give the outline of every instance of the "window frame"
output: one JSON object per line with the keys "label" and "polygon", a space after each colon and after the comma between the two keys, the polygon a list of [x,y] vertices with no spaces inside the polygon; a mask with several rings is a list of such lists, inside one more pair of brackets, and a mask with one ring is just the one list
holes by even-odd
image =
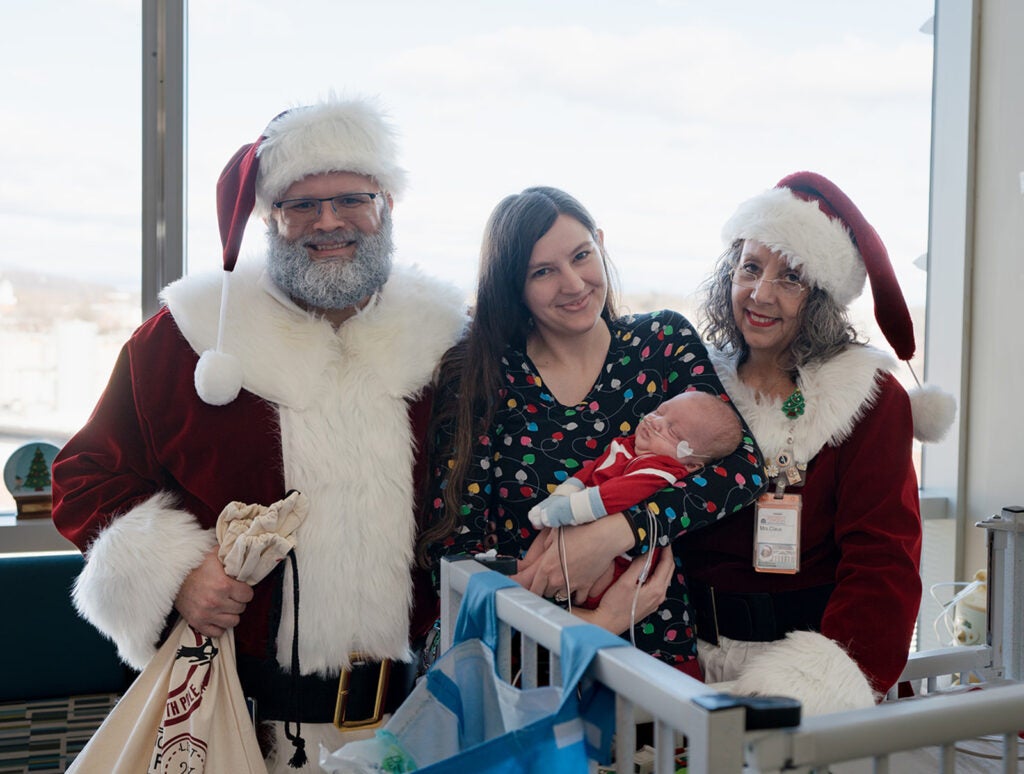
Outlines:
{"label": "window frame", "polygon": [[957,531],[954,566],[959,578],[962,573],[966,517],[967,437],[967,407],[970,360],[971,279],[974,236],[973,232],[980,11],[980,0],[935,0],[932,133],[929,197],[928,258],[925,336],[925,381],[952,393],[958,405],[957,419],[943,442],[926,445],[922,453],[922,517],[956,519]]}
{"label": "window frame", "polygon": [[159,309],[158,294],[165,285],[183,276],[186,263],[186,178],[187,0],[154,0],[143,4],[142,27],[142,241],[141,299],[143,319],[147,319]]}
{"label": "window frame", "polygon": [[[926,445],[922,452],[921,502],[924,519],[955,519],[958,524],[955,565],[959,569],[963,561],[963,532],[966,519],[964,494],[966,483],[966,407],[969,365],[970,279],[973,262],[973,202],[975,166],[975,135],[979,48],[980,0],[936,0],[933,21],[934,45],[930,181],[929,190],[927,299],[925,325],[925,380],[952,393],[960,409],[955,423],[942,443]],[[159,309],[158,294],[165,285],[184,275],[186,263],[187,0],[155,0],[144,4],[142,25],[143,121],[142,311],[145,319]]]}

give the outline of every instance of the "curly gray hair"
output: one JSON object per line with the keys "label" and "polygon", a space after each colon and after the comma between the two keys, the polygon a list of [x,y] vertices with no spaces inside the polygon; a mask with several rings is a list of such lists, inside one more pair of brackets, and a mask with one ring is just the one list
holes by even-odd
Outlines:
{"label": "curly gray hair", "polygon": [[[797,334],[788,351],[788,362],[780,363],[781,367],[791,371],[813,362],[828,360],[851,345],[864,343],[848,319],[846,307],[839,305],[828,292],[819,287],[811,286],[808,296],[801,310],[801,318]],[[719,258],[711,275],[702,285],[703,301],[699,314],[705,340],[720,351],[738,354],[738,363],[744,362],[749,357],[749,348],[736,323],[732,305],[732,272],[739,262],[744,240],[735,241]]]}

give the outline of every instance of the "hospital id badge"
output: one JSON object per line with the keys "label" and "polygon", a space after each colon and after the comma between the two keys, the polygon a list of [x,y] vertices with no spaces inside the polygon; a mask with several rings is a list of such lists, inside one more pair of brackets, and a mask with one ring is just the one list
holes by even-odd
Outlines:
{"label": "hospital id badge", "polygon": [[753,565],[756,572],[795,574],[799,571],[800,542],[800,517],[802,506],[802,496],[798,494],[783,495],[781,498],[770,493],[760,496],[756,506],[756,522]]}

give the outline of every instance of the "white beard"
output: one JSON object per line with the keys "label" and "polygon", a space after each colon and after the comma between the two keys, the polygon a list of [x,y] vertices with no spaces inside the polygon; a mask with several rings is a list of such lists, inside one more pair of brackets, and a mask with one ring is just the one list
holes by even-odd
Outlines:
{"label": "white beard", "polygon": [[[332,310],[350,308],[379,290],[388,279],[392,267],[393,243],[390,211],[384,207],[378,230],[369,235],[357,230],[337,230],[292,242],[280,235],[275,219],[269,221],[267,236],[268,240],[267,269],[273,282],[291,298],[308,309],[319,310]],[[318,262],[310,259],[305,243],[326,243],[336,241],[353,241],[357,247],[352,260],[336,262]]]}

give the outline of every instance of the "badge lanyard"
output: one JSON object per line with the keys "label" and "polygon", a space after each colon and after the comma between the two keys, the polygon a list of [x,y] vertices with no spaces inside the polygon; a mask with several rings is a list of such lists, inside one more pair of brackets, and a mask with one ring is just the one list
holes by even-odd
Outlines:
{"label": "badge lanyard", "polygon": [[[791,421],[785,448],[766,463],[766,473],[775,484],[774,491],[762,495],[756,505],[753,565],[756,572],[796,574],[799,570],[800,550],[800,525],[802,506],[802,494],[785,494],[786,485],[797,486],[803,484],[806,478],[806,463],[797,462],[794,450],[793,422]],[[804,412],[804,399],[798,387],[793,394],[783,403],[782,410],[793,421]]]}

